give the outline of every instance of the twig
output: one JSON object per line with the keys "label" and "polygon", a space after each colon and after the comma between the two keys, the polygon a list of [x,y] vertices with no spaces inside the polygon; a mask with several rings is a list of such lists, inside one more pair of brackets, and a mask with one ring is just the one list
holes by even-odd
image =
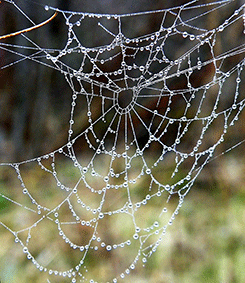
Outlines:
{"label": "twig", "polygon": [[30,31],[41,27],[45,25],[51,21],[57,16],[58,12],[56,11],[50,18],[43,22],[39,24],[29,28],[21,30],[21,31],[16,32],[1,36],[0,35],[0,40],[3,39],[15,36],[21,34],[25,33]]}

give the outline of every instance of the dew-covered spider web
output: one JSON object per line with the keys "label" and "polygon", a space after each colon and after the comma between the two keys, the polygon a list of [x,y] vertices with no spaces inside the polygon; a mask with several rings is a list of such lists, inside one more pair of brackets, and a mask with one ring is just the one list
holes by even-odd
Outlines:
{"label": "dew-covered spider web", "polygon": [[[69,117],[65,144],[46,154],[20,162],[1,162],[1,170],[10,171],[14,186],[7,189],[0,189],[0,196],[15,215],[14,219],[7,213],[0,214],[0,224],[12,235],[12,239],[23,251],[30,263],[42,274],[46,274],[46,282],[118,282],[137,272],[157,250],[174,221],[188,193],[204,167],[218,155],[223,154],[243,142],[243,138],[224,148],[227,133],[232,130],[243,113],[245,102],[244,82],[245,46],[244,35],[245,5],[238,2],[225,0],[204,4],[200,1],[194,1],[175,7],[161,10],[127,14],[103,14],[68,11],[46,6],[47,18],[57,11],[63,26],[65,41],[60,48],[45,47],[45,41],[36,42],[31,36],[45,27],[17,35],[21,40],[21,44],[14,44],[12,38],[0,40],[0,49],[15,60],[2,62],[0,71],[20,65],[24,62],[30,61],[59,73],[70,87]],[[5,1],[26,18],[34,27],[34,23],[16,1]],[[141,29],[142,23],[148,23],[147,28]],[[60,256],[61,250],[65,251],[65,258]],[[101,267],[107,260],[111,265]],[[222,20],[216,16],[222,12]],[[152,212],[149,216],[147,208]],[[149,25],[154,21],[154,26]]]}

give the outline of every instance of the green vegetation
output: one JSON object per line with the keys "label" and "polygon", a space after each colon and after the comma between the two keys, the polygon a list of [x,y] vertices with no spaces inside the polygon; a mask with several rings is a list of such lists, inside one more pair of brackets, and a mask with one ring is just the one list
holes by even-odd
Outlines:
{"label": "green vegetation", "polygon": [[[231,156],[224,156],[216,169],[207,166],[186,198],[178,216],[172,225],[168,227],[166,235],[155,253],[150,258],[144,268],[140,262],[135,270],[124,282],[184,283],[190,282],[239,283],[245,282],[244,268],[245,264],[245,243],[244,230],[245,216],[244,161],[235,159]],[[3,243],[0,247],[0,277],[2,283],[15,282],[28,282],[46,282],[47,274],[38,271],[23,253],[21,247],[15,243],[13,235],[0,225],[0,238]],[[74,266],[77,261],[81,259],[81,252],[71,252],[71,248],[66,246],[58,237],[54,236],[57,230],[48,222],[36,232],[32,230],[32,236],[35,240],[32,249],[35,256],[41,260],[50,257],[50,261],[64,268]],[[118,273],[119,268],[114,260],[118,255],[125,266],[135,253],[134,247],[130,246],[113,255],[101,254],[103,260],[99,260],[91,252],[86,259],[87,267],[92,270],[94,278],[107,278],[108,274]],[[130,238],[130,223],[125,216],[123,224],[119,216],[106,224],[102,234],[111,239],[124,238]],[[42,183],[38,177],[41,172],[34,168],[23,173],[23,176],[28,175],[31,180],[27,180],[32,186],[32,191],[39,190],[41,198],[44,191],[49,196],[45,198],[49,203],[56,202],[60,192],[48,192],[46,180],[41,175]],[[1,208],[0,213],[1,221],[8,222],[10,227],[18,215],[22,221],[26,214],[19,208],[2,198],[0,204]],[[154,217],[159,209],[154,203],[150,203],[144,207],[144,220],[150,223],[155,221]],[[78,179],[76,173],[69,171],[69,164],[64,164],[62,169],[67,178],[67,182],[71,184]],[[85,237],[84,231],[77,234],[74,227],[68,226],[67,231],[72,228],[73,233],[70,237]],[[238,168],[232,168],[236,173],[235,179],[229,176],[231,163]],[[13,191],[21,193],[18,183],[11,182]],[[6,192],[8,185],[7,181],[5,185],[1,184],[1,188]],[[61,282],[53,277],[51,282]]]}

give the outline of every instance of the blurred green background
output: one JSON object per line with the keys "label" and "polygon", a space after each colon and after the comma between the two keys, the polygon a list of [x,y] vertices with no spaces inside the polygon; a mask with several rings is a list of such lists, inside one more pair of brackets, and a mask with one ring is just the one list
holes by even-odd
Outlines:
{"label": "blurred green background", "polygon": [[[241,283],[245,281],[244,267],[245,263],[245,240],[244,233],[245,211],[245,171],[245,161],[243,156],[232,153],[222,157],[215,165],[206,167],[186,198],[178,216],[172,226],[168,227],[166,235],[155,253],[151,257],[143,268],[140,262],[134,272],[124,279],[125,282],[156,282],[160,283],[177,282],[234,282]],[[47,282],[47,274],[39,272],[27,258],[19,244],[14,243],[14,236],[1,227],[0,232],[1,239],[0,254],[0,272],[1,282]],[[32,231],[35,242],[34,254],[42,254],[38,258],[56,262],[57,260],[64,261],[63,265],[66,266],[66,261],[71,260],[76,262],[76,258],[70,254],[70,248],[65,247],[53,233],[57,233],[50,225],[41,228],[43,233],[39,231],[37,235]],[[102,257],[102,262],[96,258],[90,258],[87,264],[94,277],[107,278],[108,274],[115,272],[115,263],[113,257]],[[14,205],[8,204],[8,207],[1,198],[1,220],[8,223],[12,223],[18,212],[23,222],[24,213]],[[127,232],[126,228],[126,221],[124,224],[111,222],[107,228],[110,233],[111,239],[124,237]],[[1,181],[1,188],[3,192],[9,189],[19,191],[19,186],[13,182],[14,177],[7,180],[8,173],[1,171],[1,180],[4,174],[5,181]],[[147,206],[143,218],[152,223],[158,208],[154,204]],[[38,173],[33,169],[29,173],[32,179],[33,188],[47,193],[47,188],[44,183],[42,189],[38,183]],[[56,202],[60,193],[50,189],[50,195],[42,194],[46,202]],[[120,264],[126,264],[130,257],[129,250],[121,251],[121,255],[126,260]],[[71,282],[67,279],[63,281],[59,278],[55,279],[49,276],[51,282]],[[137,251],[136,247],[131,246],[130,251],[133,255]],[[69,170],[65,163],[63,170],[65,175]],[[75,176],[70,176],[71,181]]]}

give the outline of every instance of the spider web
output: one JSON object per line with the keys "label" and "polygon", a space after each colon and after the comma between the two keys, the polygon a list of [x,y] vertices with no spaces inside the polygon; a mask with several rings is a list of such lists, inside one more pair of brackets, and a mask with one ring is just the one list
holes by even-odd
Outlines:
{"label": "spider web", "polygon": [[[16,220],[1,215],[0,224],[13,234],[16,243],[22,246],[23,252],[36,268],[49,276],[48,281],[60,276],[71,282],[119,281],[134,272],[138,265],[145,264],[164,239],[167,229],[173,222],[194,182],[202,170],[215,156],[216,150],[220,148],[230,127],[238,120],[244,108],[244,92],[241,87],[244,76],[244,37],[243,33],[244,5],[231,12],[222,23],[211,29],[206,27],[205,20],[211,14],[227,6],[233,1],[219,1],[207,4],[200,4],[196,0],[178,7],[133,14],[99,14],[64,11],[46,6],[47,11],[56,11],[62,16],[67,29],[66,45],[59,49],[45,48],[34,42],[28,34],[21,35],[26,41],[26,46],[0,42],[0,48],[19,57],[16,61],[0,67],[6,69],[27,59],[56,70],[65,78],[71,90],[70,120],[66,144],[53,152],[22,162],[0,163],[1,167],[12,169],[12,179],[17,178],[20,186],[14,191],[10,189],[0,193],[1,197],[16,210]],[[239,44],[221,52],[219,46],[226,32],[238,27],[241,31]],[[142,34],[136,22],[149,17],[158,22],[156,30]],[[94,261],[101,262],[110,258],[114,263],[114,267],[104,274],[94,272]],[[94,34],[100,42],[95,46],[85,45],[84,30],[95,28]],[[66,249],[66,263],[61,259],[56,249]],[[39,180],[36,185],[30,177],[33,167]],[[52,247],[51,240],[58,238],[56,248]],[[153,213],[149,219],[146,210],[148,206]],[[36,247],[35,242],[40,240],[41,250]],[[54,261],[48,260],[55,249]],[[55,195],[51,202],[46,195]],[[112,236],[113,230],[119,231],[116,236]],[[82,116],[83,121],[81,130],[79,122]],[[8,2],[20,9],[14,1]],[[184,48],[177,50],[180,43]],[[221,149],[220,154],[226,153]]]}

